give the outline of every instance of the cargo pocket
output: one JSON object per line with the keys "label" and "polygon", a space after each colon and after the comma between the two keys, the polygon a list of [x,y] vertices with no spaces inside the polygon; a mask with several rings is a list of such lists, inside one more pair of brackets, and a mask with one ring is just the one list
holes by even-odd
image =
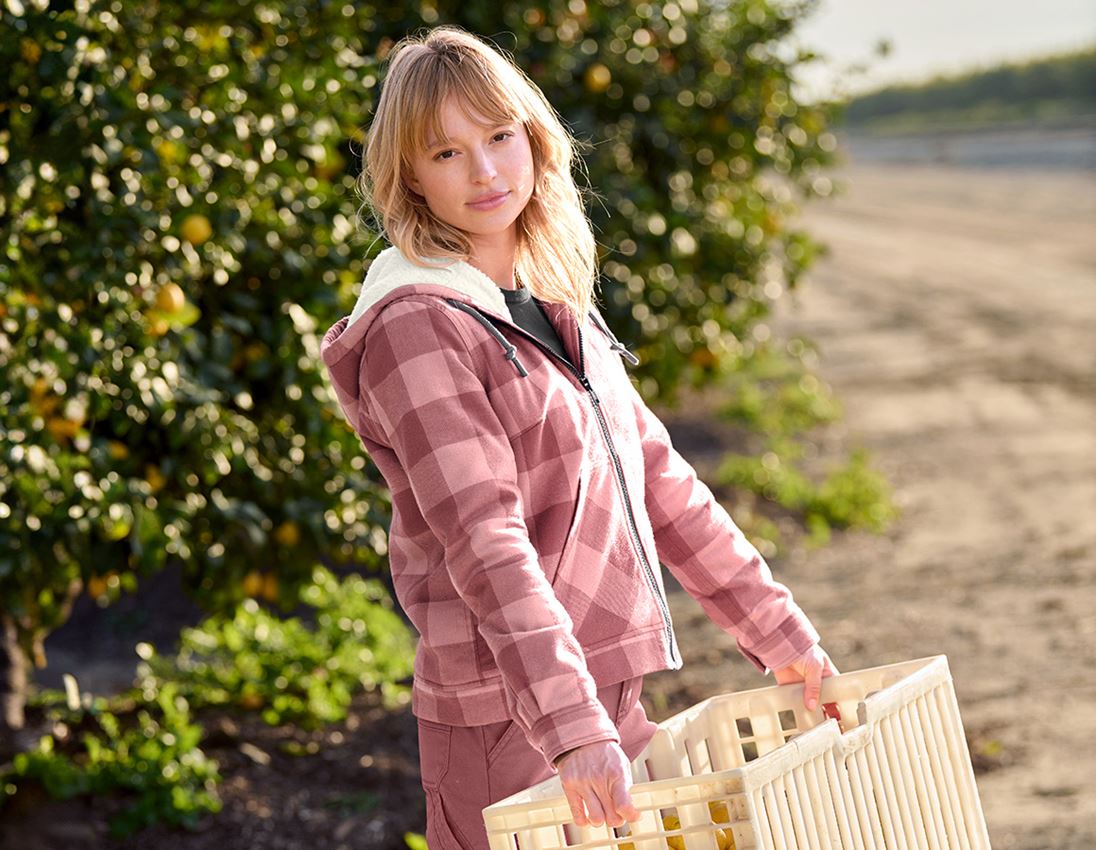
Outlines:
{"label": "cargo pocket", "polygon": [[446,816],[439,790],[426,790],[427,806],[427,816],[426,837],[428,850],[476,850],[463,844],[458,840]]}
{"label": "cargo pocket", "polygon": [[419,718],[418,725],[421,783],[425,793],[427,808],[426,841],[430,850],[472,850],[465,847],[457,840],[447,819],[441,797],[440,785],[449,770],[452,735],[452,727]]}

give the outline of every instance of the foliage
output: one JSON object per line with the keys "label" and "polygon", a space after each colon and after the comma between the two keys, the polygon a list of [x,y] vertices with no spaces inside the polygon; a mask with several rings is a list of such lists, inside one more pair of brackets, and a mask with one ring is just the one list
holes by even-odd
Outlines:
{"label": "foliage", "polygon": [[[0,776],[0,804],[26,781],[38,781],[51,796],[61,798],[121,790],[135,796],[135,801],[112,821],[113,830],[123,835],[158,821],[191,827],[203,813],[220,811],[214,787],[220,780],[217,765],[198,748],[203,729],[190,715],[206,706],[229,706],[258,711],[267,723],[313,728],[344,719],[351,699],[360,689],[380,686],[391,702],[406,702],[407,688],[392,683],[409,676],[414,643],[381,582],[354,575],[340,581],[328,570],[317,567],[298,598],[311,610],[312,626],[297,618],[279,619],[248,598],[230,615],[212,615],[195,628],[184,630],[178,655],[161,658],[147,643],[137,646],[142,659],[134,688],[110,699],[47,690],[35,696],[32,703],[43,710],[54,733],[43,736],[33,751],[17,755],[8,774]],[[358,812],[375,808],[375,796],[347,795],[338,805]]]}
{"label": "foliage", "polygon": [[189,705],[172,683],[150,683],[140,710],[125,718],[107,709],[107,701],[99,697],[83,706],[67,707],[61,692],[48,692],[43,700],[55,732],[43,736],[33,750],[16,755],[10,770],[0,776],[0,805],[25,782],[39,782],[52,797],[65,799],[82,794],[105,794],[120,790],[130,802],[110,821],[113,834],[126,835],[158,821],[192,827],[203,814],[221,810],[215,787],[221,781],[217,763],[205,755],[198,745],[203,731],[191,718]]}
{"label": "foliage", "polygon": [[[897,514],[887,482],[879,473],[869,468],[866,451],[857,448],[845,464],[830,470],[820,483],[816,483],[796,465],[802,454],[801,445],[793,440],[778,441],[760,457],[730,454],[723,459],[715,476],[719,482],[755,492],[770,500],[802,515],[811,542],[817,545],[828,542],[832,528],[859,528],[875,531],[882,531]],[[777,531],[770,524],[769,535]]]}
{"label": "foliage", "polygon": [[759,433],[771,436],[785,436],[799,434],[817,425],[838,421],[841,415],[841,408],[828,386],[812,373],[810,364],[816,360],[816,351],[810,342],[801,338],[792,338],[782,348],[772,344],[759,345],[750,357],[731,362],[718,382],[726,391],[727,401],[720,409],[721,416],[745,425]]}
{"label": "foliage", "polygon": [[1038,117],[1076,118],[1096,114],[1096,45],[1084,49],[1038,59],[1000,64],[995,67],[937,77],[922,83],[890,86],[852,99],[843,111],[843,122],[849,126],[884,131],[916,128],[930,122],[937,126],[944,122],[964,123]]}
{"label": "foliage", "polygon": [[148,643],[139,645],[139,652],[145,660],[139,671],[140,682],[171,682],[194,706],[233,705],[249,710],[261,710],[262,719],[273,726],[291,722],[309,729],[344,719],[353,696],[359,689],[381,687],[391,702],[406,699],[406,688],[391,684],[410,675],[414,649],[413,640],[404,623],[394,611],[386,589],[378,580],[352,576],[340,582],[327,569],[316,567],[312,583],[302,590],[301,600],[314,610],[314,626],[296,617],[280,618],[265,610],[253,599],[245,600],[232,615],[212,615],[196,627],[183,630],[177,656],[159,657]]}
{"label": "foliage", "polygon": [[371,568],[383,564],[386,491],[366,470],[358,441],[339,417],[318,356],[317,315],[332,316],[361,275],[361,258],[350,244],[353,180],[343,156],[376,80],[366,45],[371,8],[348,17],[342,5],[281,3],[122,4],[95,1],[75,4],[35,2],[5,4],[0,14],[0,56],[7,71],[0,86],[0,372],[0,607],[20,624],[24,646],[64,620],[68,599],[82,588],[111,599],[172,558],[184,564],[189,588],[210,608],[229,611],[244,595],[243,578],[254,562],[277,574],[287,600],[322,552]]}
{"label": "foliage", "polygon": [[411,850],[428,850],[425,836],[421,834],[408,832],[404,834],[404,839],[407,846]]}
{"label": "foliage", "polygon": [[[828,543],[832,528],[857,528],[880,532],[898,515],[888,484],[879,473],[869,468],[867,452],[859,448],[845,461],[835,465],[818,484],[801,468],[806,454],[813,449],[810,436],[819,428],[841,419],[842,409],[827,385],[811,371],[817,356],[816,348],[807,340],[794,337],[779,347],[772,343],[759,346],[751,356],[731,365],[721,380],[728,399],[719,409],[720,418],[745,427],[761,438],[758,450],[749,454],[727,454],[712,477],[719,483],[755,493],[800,517],[814,545]],[[765,518],[745,516],[750,537],[769,555],[776,551],[780,537],[778,526]]]}

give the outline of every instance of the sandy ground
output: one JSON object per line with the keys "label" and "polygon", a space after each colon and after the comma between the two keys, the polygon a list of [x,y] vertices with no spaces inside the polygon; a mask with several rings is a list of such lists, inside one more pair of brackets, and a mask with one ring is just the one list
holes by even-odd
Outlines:
{"label": "sandy ground", "polygon": [[[771,563],[818,627],[835,662],[843,671],[941,653],[948,655],[966,730],[988,766],[977,778],[994,850],[1075,850],[1096,847],[1096,245],[1096,172],[978,171],[926,165],[849,164],[836,176],[846,193],[808,206],[802,220],[814,237],[833,249],[778,314],[775,326],[780,334],[803,333],[821,346],[820,373],[846,407],[845,421],[827,437],[846,448],[862,444],[893,487],[903,515],[886,534],[842,533],[824,550],[793,549]],[[677,591],[672,604],[687,669],[649,677],[644,700],[656,721],[704,695],[770,684],[732,654],[733,641],[708,622],[693,599]]]}

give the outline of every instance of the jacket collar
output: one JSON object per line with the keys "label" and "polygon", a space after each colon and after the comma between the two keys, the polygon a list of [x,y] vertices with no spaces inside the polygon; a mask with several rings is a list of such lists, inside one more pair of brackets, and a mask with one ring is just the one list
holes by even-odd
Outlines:
{"label": "jacket collar", "polygon": [[509,319],[509,311],[502,293],[497,284],[483,272],[465,261],[434,258],[425,258],[426,265],[420,265],[409,260],[395,245],[382,251],[371,263],[355,306],[349,317],[348,325],[352,325],[372,307],[400,287],[411,285],[436,285],[445,287],[463,295],[479,308],[484,309],[501,318]]}

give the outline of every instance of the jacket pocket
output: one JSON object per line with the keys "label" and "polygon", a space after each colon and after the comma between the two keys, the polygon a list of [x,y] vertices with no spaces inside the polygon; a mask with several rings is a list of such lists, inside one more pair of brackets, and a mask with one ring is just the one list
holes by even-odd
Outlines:
{"label": "jacket pocket", "polygon": [[534,369],[524,378],[515,371],[501,383],[488,391],[488,397],[508,437],[512,441],[544,421],[547,415],[549,404],[548,394],[542,383],[543,377],[540,373],[540,369]]}
{"label": "jacket pocket", "polygon": [[579,534],[579,527],[583,516],[588,485],[585,472],[580,472],[579,478],[575,493],[573,510],[566,534],[561,552],[554,565],[546,574],[549,583],[554,585],[561,568],[572,555],[576,545]]}

